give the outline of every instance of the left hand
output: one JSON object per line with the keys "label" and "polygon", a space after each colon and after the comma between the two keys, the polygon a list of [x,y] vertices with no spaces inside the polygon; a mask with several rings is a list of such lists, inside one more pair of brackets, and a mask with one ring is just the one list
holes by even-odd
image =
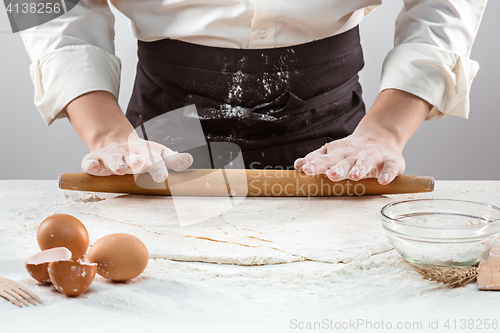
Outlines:
{"label": "left hand", "polygon": [[380,184],[384,185],[390,183],[397,176],[403,173],[405,168],[405,163],[402,153],[404,146],[426,118],[432,108],[431,104],[412,94],[397,89],[388,89],[381,92],[371,109],[360,122],[352,134],[342,139],[331,142],[302,158],[297,159],[294,166],[298,170],[310,175],[324,174],[333,181],[348,179],[355,181],[365,178],[377,178]]}
{"label": "left hand", "polygon": [[345,138],[339,140],[333,141],[310,153],[304,158],[297,159],[295,162],[295,168],[309,175],[325,174],[331,181],[339,181],[345,179],[357,181],[363,178],[378,178],[379,183],[383,185],[390,183],[397,176],[403,174],[405,167],[405,162],[400,149],[391,140],[376,138],[366,135],[353,134]]}

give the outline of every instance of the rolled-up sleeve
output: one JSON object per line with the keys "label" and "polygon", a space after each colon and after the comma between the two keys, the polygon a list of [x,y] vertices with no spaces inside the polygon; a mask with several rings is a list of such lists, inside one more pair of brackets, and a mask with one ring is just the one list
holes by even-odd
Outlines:
{"label": "rolled-up sleeve", "polygon": [[121,61],[114,55],[114,17],[109,8],[107,1],[103,0],[80,0],[77,6],[67,13],[56,19],[36,27],[21,32],[22,38],[32,62],[30,66],[30,76],[35,88],[34,99],[35,104],[47,124],[51,124],[55,119],[65,117],[64,108],[74,99],[88,92],[101,90],[111,92],[117,99],[120,85]]}
{"label": "rolled-up sleeve", "polygon": [[388,54],[383,65],[380,91],[391,88],[408,92],[417,96],[430,103],[433,107],[426,120],[441,118],[445,115],[454,115],[464,118],[468,118],[469,110],[469,94],[472,82],[478,71],[480,65],[469,58],[471,48],[477,32],[487,0],[406,0],[403,8],[396,21],[395,47]]}

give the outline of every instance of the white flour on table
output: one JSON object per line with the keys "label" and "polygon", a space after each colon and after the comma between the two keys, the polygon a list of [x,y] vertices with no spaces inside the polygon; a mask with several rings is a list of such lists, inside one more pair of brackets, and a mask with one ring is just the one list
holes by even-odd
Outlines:
{"label": "white flour on table", "polygon": [[[484,201],[500,205],[499,183],[482,182],[480,193],[463,181],[444,191],[438,184],[436,193],[363,198],[329,198],[312,203],[306,199],[300,201],[274,200],[272,204],[262,204],[268,199],[250,201],[239,209],[186,229],[176,228],[168,204],[162,206],[162,197],[134,197],[106,194],[86,194],[68,191],[63,193],[57,189],[57,181],[22,181],[0,183],[0,210],[2,214],[0,229],[0,264],[3,276],[13,279],[38,294],[44,301],[44,305],[19,309],[7,302],[0,302],[0,311],[3,315],[1,326],[6,331],[17,331],[22,324],[24,331],[32,331],[50,323],[53,333],[68,332],[83,317],[99,323],[100,330],[112,330],[120,327],[143,332],[146,324],[159,330],[165,327],[181,332],[198,332],[209,327],[221,327],[219,331],[257,332],[268,326],[270,332],[286,331],[291,319],[344,321],[362,319],[421,322],[425,325],[433,318],[494,318],[498,294],[478,292],[474,284],[458,289],[448,289],[439,284],[424,280],[392,250],[378,255],[368,250],[363,257],[356,250],[363,249],[367,238],[357,237],[356,233],[375,234],[373,240],[388,243],[379,221],[379,206],[386,202],[407,198],[451,196],[466,197],[458,191],[468,190],[467,199]],[[71,213],[83,221],[89,230],[92,243],[106,234],[121,232],[133,233],[150,245],[153,257],[142,275],[128,283],[114,284],[98,276],[88,292],[76,298],[69,298],[57,292],[50,286],[40,286],[23,268],[24,259],[38,251],[35,230],[45,217],[55,213]],[[293,245],[300,255],[314,259],[278,265],[243,266],[179,261],[182,253],[188,259],[214,259],[214,253],[218,253],[222,262],[231,263],[226,257],[257,258],[259,248],[268,256],[270,246],[289,251]],[[321,261],[321,252],[330,254],[338,243],[334,235],[347,239],[344,253],[336,253],[337,260],[342,256],[347,263]],[[251,247],[183,236],[208,235],[209,231],[220,240],[230,241],[237,237]],[[286,259],[285,252],[275,251],[275,258]],[[126,210],[118,214],[120,204],[129,204]],[[234,318],[238,326],[229,326],[228,318]],[[322,233],[327,235],[317,239],[313,235]],[[199,323],[198,327],[187,327],[191,323]],[[148,216],[156,216],[151,222],[147,220]],[[289,236],[293,231],[301,237]],[[182,230],[189,233],[174,235]],[[268,232],[272,226],[276,234]],[[26,321],[27,316],[36,320]],[[225,245],[229,251],[221,251]]]}

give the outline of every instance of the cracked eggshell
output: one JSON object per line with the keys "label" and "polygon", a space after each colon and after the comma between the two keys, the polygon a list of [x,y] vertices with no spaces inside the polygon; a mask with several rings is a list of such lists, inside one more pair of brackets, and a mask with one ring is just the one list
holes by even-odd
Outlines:
{"label": "cracked eggshell", "polygon": [[38,228],[37,235],[37,240],[41,250],[45,250],[57,247],[66,247],[71,251],[73,255],[71,259],[74,260],[83,257],[87,251],[89,244],[89,236],[86,228],[78,219],[70,215],[64,214],[55,214],[45,219]]}
{"label": "cracked eggshell", "polygon": [[41,252],[27,259],[25,263],[25,267],[30,275],[36,280],[41,283],[51,283],[48,271],[48,267],[50,262],[63,260],[69,260],[72,256],[71,251],[64,247],[58,247],[47,250]]}
{"label": "cracked eggshell", "polygon": [[105,236],[94,243],[88,254],[88,261],[98,264],[97,273],[106,278],[116,281],[124,281],[132,279],[141,274],[147,266],[149,257],[147,248],[137,237],[128,234],[118,233]]}
{"label": "cracked eggshell", "polygon": [[75,261],[64,260],[66,261],[58,261],[49,263],[48,272],[53,284],[58,291],[68,296],[76,296],[86,291],[90,286],[95,276],[97,269],[97,264],[92,264],[82,263]]}

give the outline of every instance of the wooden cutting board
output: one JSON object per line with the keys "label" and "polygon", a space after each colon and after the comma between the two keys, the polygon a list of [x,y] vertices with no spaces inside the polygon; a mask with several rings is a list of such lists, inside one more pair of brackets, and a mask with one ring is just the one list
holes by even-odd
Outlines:
{"label": "wooden cutting board", "polygon": [[434,188],[434,179],[430,177],[403,175],[398,177],[388,185],[380,185],[376,179],[363,179],[356,182],[349,180],[334,182],[330,180],[324,175],[308,176],[296,170],[255,170],[233,169],[222,170],[198,169],[191,169],[179,173],[171,172],[164,183],[155,183],[148,174],[99,177],[81,173],[63,174],[59,176],[59,188],[67,190],[158,195],[216,196],[241,196],[264,197],[298,197],[321,196],[348,196],[431,192]]}
{"label": "wooden cutting board", "polygon": [[500,244],[497,240],[497,242],[493,248],[490,252],[488,258],[482,261],[478,267],[477,280],[477,285],[479,290],[500,290]]}

